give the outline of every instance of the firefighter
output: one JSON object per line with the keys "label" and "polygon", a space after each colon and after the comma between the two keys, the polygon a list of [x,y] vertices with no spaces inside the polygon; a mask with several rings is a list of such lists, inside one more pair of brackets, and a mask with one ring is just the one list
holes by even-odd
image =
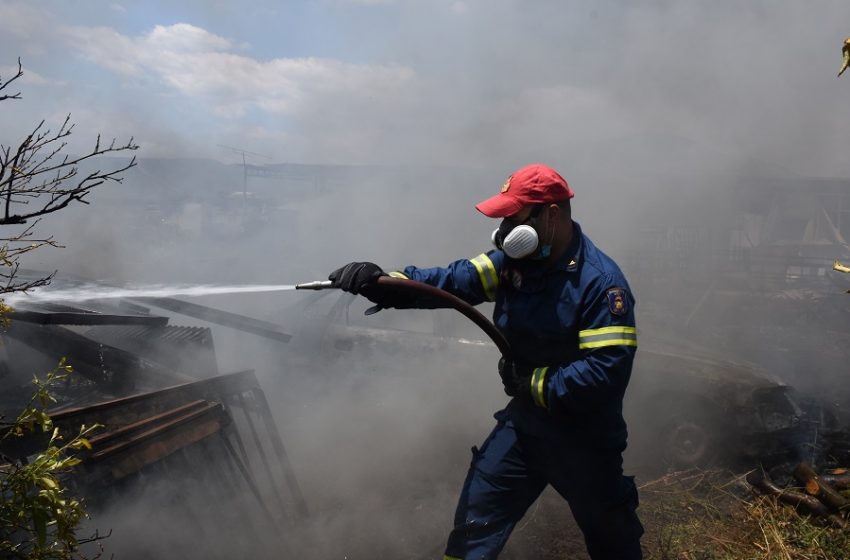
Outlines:
{"label": "firefighter", "polygon": [[[635,512],[639,501],[633,478],[622,475],[622,453],[626,446],[627,430],[622,414],[623,397],[628,383],[637,346],[633,295],[618,265],[595,246],[572,219],[570,200],[575,193],[553,168],[532,164],[513,173],[501,187],[501,192],[475,206],[488,217],[503,219],[492,239],[497,248],[474,258],[455,261],[444,268],[409,267],[389,275],[420,281],[444,289],[474,305],[487,301],[495,302],[493,321],[512,346],[512,358],[499,360],[498,370],[510,403],[495,415],[496,426],[481,446],[474,449],[443,560],[496,559],[514,527],[548,484],[568,502],[593,560],[631,560],[641,558],[640,538],[644,530]],[[373,285],[385,272],[374,263],[350,263],[329,275],[334,287],[366,296],[378,307],[427,307]]]}

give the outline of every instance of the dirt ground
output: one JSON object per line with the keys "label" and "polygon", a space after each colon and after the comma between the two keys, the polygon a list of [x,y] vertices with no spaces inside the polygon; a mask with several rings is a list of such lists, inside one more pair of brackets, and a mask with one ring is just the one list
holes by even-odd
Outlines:
{"label": "dirt ground", "polygon": [[572,517],[566,502],[550,488],[545,491],[516,528],[501,557],[510,560],[523,560],[538,559],[542,560],[583,559],[589,558],[586,552],[582,536]]}
{"label": "dirt ground", "polygon": [[[641,505],[639,513],[646,530],[642,543],[646,560],[820,560],[847,560],[850,556],[850,530],[832,528],[819,521],[799,516],[793,509],[775,503],[772,499],[755,496],[744,480],[744,473],[695,470],[667,474],[641,484]],[[581,537],[565,503],[552,491],[547,491],[529,513],[511,539],[502,557],[514,560],[547,560],[588,559]]]}

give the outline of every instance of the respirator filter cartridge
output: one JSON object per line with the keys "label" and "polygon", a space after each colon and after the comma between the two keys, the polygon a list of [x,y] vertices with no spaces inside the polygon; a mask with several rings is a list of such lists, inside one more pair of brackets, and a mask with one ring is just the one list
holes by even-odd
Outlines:
{"label": "respirator filter cartridge", "polygon": [[496,247],[502,249],[508,257],[515,259],[521,259],[535,252],[538,246],[539,242],[538,234],[534,228],[528,225],[520,225],[510,230],[501,240],[500,230],[495,230],[491,236],[491,240]]}

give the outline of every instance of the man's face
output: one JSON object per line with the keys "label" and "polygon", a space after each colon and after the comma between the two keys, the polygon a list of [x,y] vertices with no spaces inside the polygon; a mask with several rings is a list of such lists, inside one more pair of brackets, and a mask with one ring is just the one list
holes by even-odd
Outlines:
{"label": "man's face", "polygon": [[518,212],[505,218],[504,219],[514,227],[527,223],[532,217],[538,207],[535,205],[527,205]]}
{"label": "man's face", "polygon": [[523,207],[520,211],[510,216],[503,218],[498,230],[500,239],[504,239],[517,227],[523,225],[528,225],[537,231],[535,216],[539,207],[533,205]]}
{"label": "man's face", "polygon": [[544,233],[548,231],[550,222],[556,217],[550,214],[559,210],[555,204],[535,204],[525,206],[518,212],[503,219],[512,227],[514,227],[525,224],[529,225],[535,229],[542,240]]}

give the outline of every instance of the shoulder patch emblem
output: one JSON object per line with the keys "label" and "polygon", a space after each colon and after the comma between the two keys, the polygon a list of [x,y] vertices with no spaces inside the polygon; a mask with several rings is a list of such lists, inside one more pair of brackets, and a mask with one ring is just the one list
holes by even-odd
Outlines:
{"label": "shoulder patch emblem", "polygon": [[626,294],[626,290],[622,288],[613,288],[606,291],[610,314],[617,316],[623,316],[628,312],[628,308]]}
{"label": "shoulder patch emblem", "polygon": [[501,193],[505,193],[509,190],[512,176],[509,176],[505,182],[503,184],[500,190]]}

